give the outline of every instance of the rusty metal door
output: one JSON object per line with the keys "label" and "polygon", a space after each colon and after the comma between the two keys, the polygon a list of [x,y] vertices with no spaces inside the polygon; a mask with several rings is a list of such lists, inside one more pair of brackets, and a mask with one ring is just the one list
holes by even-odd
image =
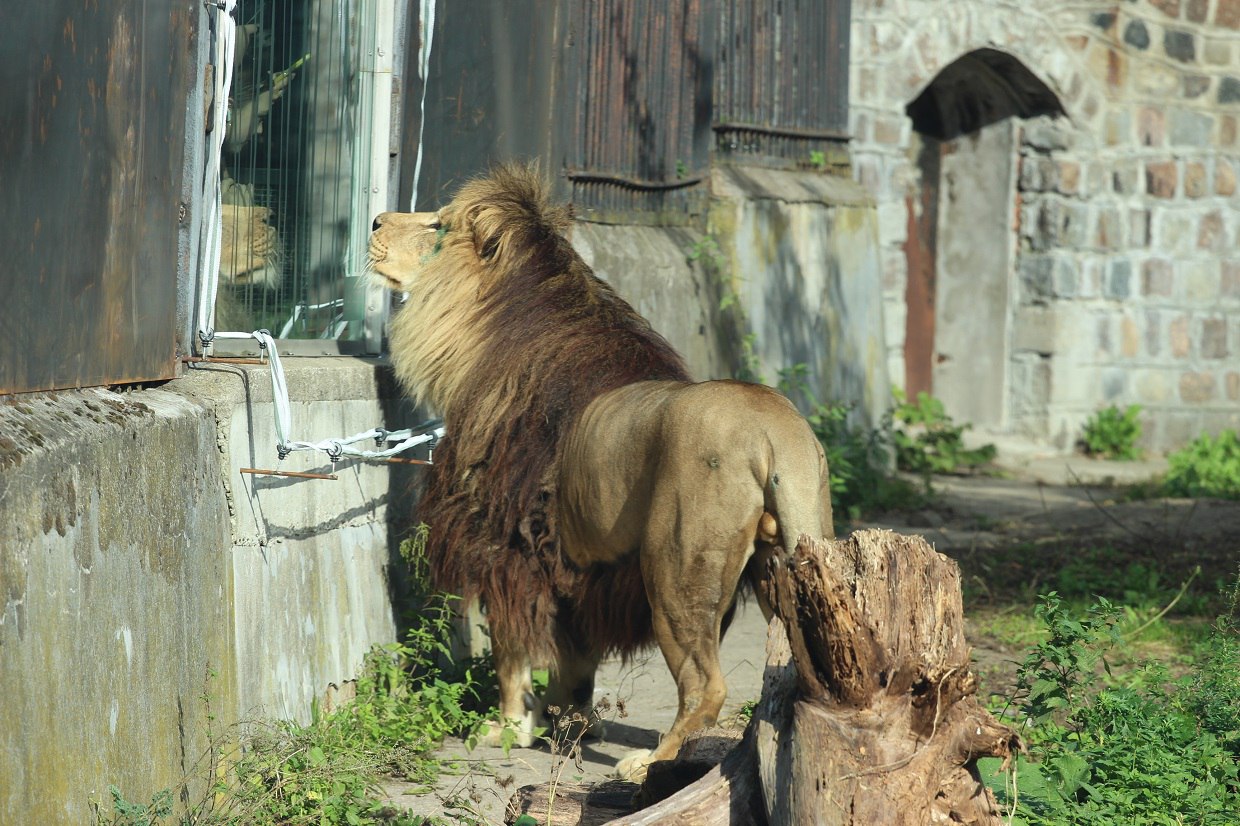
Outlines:
{"label": "rusty metal door", "polygon": [[184,182],[187,92],[197,76],[198,7],[190,3],[155,4],[137,0],[45,0],[6,3],[0,42],[0,244],[6,258],[0,278],[0,394],[162,379],[175,375],[179,235],[186,213],[181,203]]}

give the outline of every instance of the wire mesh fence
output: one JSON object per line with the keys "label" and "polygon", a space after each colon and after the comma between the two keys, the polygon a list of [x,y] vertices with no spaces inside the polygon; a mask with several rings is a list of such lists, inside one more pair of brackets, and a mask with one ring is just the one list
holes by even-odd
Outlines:
{"label": "wire mesh fence", "polygon": [[215,327],[222,330],[268,329],[279,338],[357,339],[362,333],[356,309],[345,305],[356,299],[348,280],[359,278],[364,262],[367,195],[373,103],[365,70],[375,51],[373,0],[239,0],[236,15],[238,25],[232,90],[228,100],[228,122],[222,162],[223,228]]}

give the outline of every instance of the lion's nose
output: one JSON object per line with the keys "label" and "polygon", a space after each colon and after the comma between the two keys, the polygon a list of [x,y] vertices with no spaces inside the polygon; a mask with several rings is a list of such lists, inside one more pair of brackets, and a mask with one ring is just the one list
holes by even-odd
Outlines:
{"label": "lion's nose", "polygon": [[372,232],[377,231],[380,227],[382,223],[382,215],[380,215],[375,217],[372,223]]}

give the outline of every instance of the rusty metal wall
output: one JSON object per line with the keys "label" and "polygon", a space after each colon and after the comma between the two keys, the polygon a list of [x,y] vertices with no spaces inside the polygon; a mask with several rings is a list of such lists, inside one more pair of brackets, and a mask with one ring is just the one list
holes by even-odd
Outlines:
{"label": "rusty metal wall", "polygon": [[821,150],[848,137],[848,72],[850,0],[785,0],[776,4],[765,0],[718,0],[719,39],[716,64],[715,111],[716,150],[725,155],[765,156],[800,161],[807,160],[811,150]]}
{"label": "rusty metal wall", "polygon": [[[418,209],[441,204],[459,182],[500,158],[540,158],[583,219],[605,222],[686,223],[703,211],[708,197],[708,171],[713,157],[739,157],[749,162],[809,165],[814,151],[837,152],[847,138],[849,0],[516,0],[439,0],[437,7],[424,114],[421,108],[422,83],[416,67],[417,41],[410,42],[403,104],[401,202],[410,202],[420,134],[422,162],[417,184]],[[415,9],[410,34],[419,32]]]}
{"label": "rusty metal wall", "polygon": [[573,92],[577,133],[567,150],[567,176],[572,182],[572,196],[581,217],[596,220],[630,220],[634,212],[672,214],[699,211],[705,199],[709,162],[713,35],[714,27],[708,23],[703,0],[579,0],[571,9],[572,42],[566,62],[567,88]]}
{"label": "rusty metal wall", "polygon": [[0,394],[171,378],[176,370],[178,235],[187,212],[181,201],[185,171],[186,99],[191,84],[201,82],[195,65],[199,7],[189,2],[167,4],[136,0],[44,0],[6,3],[0,37],[0,246],[6,255],[0,274]]}
{"label": "rusty metal wall", "polygon": [[[418,42],[409,42],[403,96],[401,206],[407,209],[414,190],[414,172],[421,138],[421,163],[416,182],[416,209],[433,209],[443,204],[463,181],[486,170],[494,162],[513,159],[540,159],[554,176],[560,172],[553,147],[557,124],[564,122],[565,103],[557,97],[556,69],[563,46],[562,0],[442,0],[437,4],[429,67],[429,82],[424,91],[418,68]],[[415,39],[419,30],[418,8],[411,8],[409,32]],[[425,90],[424,124],[421,104]]]}

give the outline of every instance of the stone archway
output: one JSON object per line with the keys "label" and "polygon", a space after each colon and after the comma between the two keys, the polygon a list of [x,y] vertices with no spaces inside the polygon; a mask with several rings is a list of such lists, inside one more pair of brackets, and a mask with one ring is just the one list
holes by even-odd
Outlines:
{"label": "stone archway", "polygon": [[1016,231],[1020,120],[1042,116],[1060,117],[1065,113],[1056,94],[1013,55],[985,47],[964,55],[944,67],[905,109],[912,123],[910,148],[922,184],[910,201],[905,255],[907,260],[905,349],[905,388],[910,396],[924,389],[942,400],[950,416],[994,431],[1007,427],[1008,374],[1012,288],[1017,250]]}
{"label": "stone archway", "polygon": [[[1021,109],[1000,95],[1018,65],[1030,75],[1017,98],[1026,111],[1042,111],[1052,98],[1067,116],[1045,126],[1048,132],[1069,137],[1076,149],[1085,152],[1100,142],[1107,114],[1107,89],[1088,64],[1089,39],[1067,31],[1054,18],[1054,9],[1045,6],[1000,4],[992,0],[963,0],[946,6],[921,0],[898,4],[862,0],[854,2],[850,59],[850,123],[855,178],[874,196],[880,213],[879,238],[884,280],[884,311],[887,322],[887,367],[891,382],[908,390],[930,389],[934,360],[934,326],[909,322],[908,316],[934,300],[926,282],[909,284],[909,269],[918,265],[917,253],[934,260],[937,222],[927,222],[926,212],[937,213],[939,190],[923,191],[920,183],[927,177],[917,160],[926,152],[922,134],[910,127],[914,114],[920,122],[934,120],[924,110],[907,108],[937,82],[933,97],[955,86],[952,106],[928,97],[921,104],[944,124],[924,132],[948,134],[971,122],[980,128],[1021,118]],[[1033,359],[1041,355],[1014,351],[1004,431],[1038,432],[1044,423],[1049,398],[1043,379],[1047,365]],[[963,94],[980,73],[996,81],[981,100]],[[922,226],[936,227],[916,254],[909,255],[910,241]],[[921,382],[907,369],[920,356]],[[967,148],[969,139],[953,135]],[[1023,342],[1019,329],[1011,337]]]}

